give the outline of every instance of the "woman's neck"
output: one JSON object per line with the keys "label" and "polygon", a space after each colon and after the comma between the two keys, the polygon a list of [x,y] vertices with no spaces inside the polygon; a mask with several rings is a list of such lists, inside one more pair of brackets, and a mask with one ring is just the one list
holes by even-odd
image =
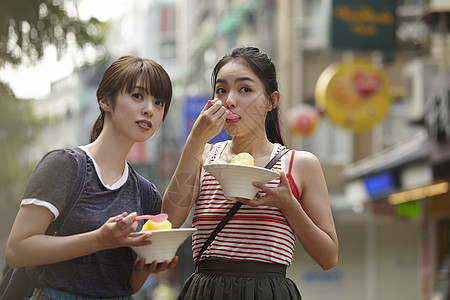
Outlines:
{"label": "woman's neck", "polygon": [[95,141],[85,146],[89,152],[93,158],[100,169],[101,174],[103,180],[109,182],[114,182],[118,180],[122,175],[124,170],[126,157],[132,146],[133,145],[129,146],[125,143],[121,143],[117,140],[104,138],[106,137],[101,134]]}
{"label": "woman's neck", "polygon": [[269,157],[271,153],[273,148],[273,143],[266,139],[260,139],[255,137],[252,141],[247,138],[233,138],[231,142],[228,142],[227,149],[228,147],[228,152],[232,157],[240,153],[245,152],[249,153],[256,159],[262,157]]}

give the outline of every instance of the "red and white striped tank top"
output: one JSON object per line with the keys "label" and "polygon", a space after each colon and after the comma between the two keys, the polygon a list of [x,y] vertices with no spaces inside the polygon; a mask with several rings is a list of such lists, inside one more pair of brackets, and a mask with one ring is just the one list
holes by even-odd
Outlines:
{"label": "red and white striped tank top", "polygon": [[[208,259],[238,261],[253,261],[282,264],[290,266],[292,263],[295,244],[295,235],[282,213],[278,208],[270,206],[253,207],[243,205],[217,236],[212,243],[202,255],[201,260]],[[200,193],[195,206],[192,224],[197,229],[192,238],[192,248],[195,261],[202,247],[211,233],[235,203],[233,200],[226,199],[219,183],[210,173],[202,170]],[[227,142],[216,143],[207,159],[206,164],[213,162],[215,158],[220,156]],[[285,155],[274,166],[271,170],[283,170],[286,174],[285,165]],[[275,144],[271,154],[271,158],[283,148],[280,144]],[[275,187],[280,183],[279,178],[269,182],[266,186]]]}

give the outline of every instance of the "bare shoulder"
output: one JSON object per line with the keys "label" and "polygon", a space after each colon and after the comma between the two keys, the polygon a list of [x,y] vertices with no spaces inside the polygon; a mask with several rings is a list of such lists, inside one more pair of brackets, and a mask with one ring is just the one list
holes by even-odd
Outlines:
{"label": "bare shoulder", "polygon": [[301,151],[293,150],[291,151],[295,151],[294,162],[293,161],[294,167],[295,168],[303,168],[301,169],[308,168],[321,168],[319,159],[312,153],[307,151]]}
{"label": "bare shoulder", "polygon": [[[307,182],[313,182],[323,178],[324,176],[320,161],[313,153],[306,151],[295,151],[294,160],[292,170],[292,175],[295,181],[302,186],[307,185]],[[291,155],[288,156],[291,158]]]}

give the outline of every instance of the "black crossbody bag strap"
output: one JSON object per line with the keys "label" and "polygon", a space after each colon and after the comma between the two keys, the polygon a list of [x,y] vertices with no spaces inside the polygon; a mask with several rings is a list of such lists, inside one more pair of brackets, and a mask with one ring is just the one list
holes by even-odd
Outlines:
{"label": "black crossbody bag strap", "polygon": [[[242,205],[242,202],[237,201],[213,231],[210,235],[200,251],[195,262],[194,269],[195,271],[200,258],[203,253],[213,241],[217,235],[234,215]],[[290,150],[286,148],[284,148],[276,154],[268,163],[264,168],[270,169],[274,166],[279,159]]]}

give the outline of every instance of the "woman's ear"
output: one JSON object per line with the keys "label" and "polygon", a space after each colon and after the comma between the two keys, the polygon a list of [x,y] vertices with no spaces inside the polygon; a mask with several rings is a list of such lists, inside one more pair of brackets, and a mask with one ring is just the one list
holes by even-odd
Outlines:
{"label": "woman's ear", "polygon": [[280,97],[280,93],[277,91],[273,92],[272,92],[270,96],[271,98],[271,102],[268,107],[268,111],[270,111],[274,109],[279,105]]}
{"label": "woman's ear", "polygon": [[99,100],[99,104],[101,109],[106,112],[110,112],[112,109],[112,103],[108,97],[107,98],[103,98]]}

